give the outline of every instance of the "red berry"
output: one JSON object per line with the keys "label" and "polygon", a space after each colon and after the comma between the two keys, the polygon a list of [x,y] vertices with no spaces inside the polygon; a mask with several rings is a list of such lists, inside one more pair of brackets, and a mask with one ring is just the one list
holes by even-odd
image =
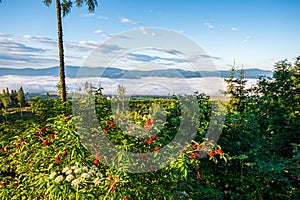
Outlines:
{"label": "red berry", "polygon": [[58,155],[55,159],[55,162],[60,162],[60,157]]}
{"label": "red berry", "polygon": [[103,133],[107,133],[108,131],[108,129],[106,127],[103,131],[105,132]]}
{"label": "red berry", "polygon": [[151,145],[153,141],[151,138],[147,141],[148,145]]}
{"label": "red berry", "polygon": [[23,141],[22,137],[21,139],[20,137],[19,142],[22,143]]}
{"label": "red berry", "polygon": [[155,134],[150,138],[153,140],[157,139],[156,138],[156,134]]}
{"label": "red berry", "polygon": [[111,124],[111,128],[114,129],[115,127],[115,123],[113,121]]}
{"label": "red berry", "polygon": [[145,145],[148,143],[146,139],[143,143]]}
{"label": "red berry", "polygon": [[188,156],[192,159],[195,158],[195,154],[193,153],[192,153]]}
{"label": "red berry", "polygon": [[15,185],[12,187],[17,188],[18,188],[18,185]]}
{"label": "red berry", "polygon": [[107,121],[106,124],[111,126],[111,128],[114,128],[115,127],[115,123],[112,121]]}
{"label": "red berry", "polygon": [[161,147],[157,146],[154,148],[154,151],[158,151],[160,148]]}
{"label": "red berry", "polygon": [[223,154],[223,150],[222,150],[219,148],[215,150],[215,154]]}
{"label": "red berry", "polygon": [[49,145],[50,144],[48,140],[44,140],[42,144],[45,146]]}
{"label": "red berry", "polygon": [[215,153],[214,155],[214,152],[210,152],[208,155],[211,157],[214,157]]}
{"label": "red berry", "polygon": [[65,151],[63,151],[62,156],[66,156],[67,154],[67,152]]}
{"label": "red berry", "polygon": [[111,179],[112,179],[112,175],[110,174],[108,174],[108,178]]}
{"label": "red berry", "polygon": [[198,148],[198,145],[196,144],[192,144],[193,148],[196,149]]}
{"label": "red berry", "polygon": [[50,136],[50,139],[54,139],[55,137],[55,135],[54,134],[50,134],[49,138]]}
{"label": "red berry", "polygon": [[99,160],[95,159],[93,163],[95,164],[93,165],[98,165],[99,164]]}
{"label": "red berry", "polygon": [[125,199],[124,197],[124,200],[128,200],[130,199],[126,197]]}
{"label": "red berry", "polygon": [[46,127],[42,127],[41,129],[40,127],[40,130],[43,134],[46,130]]}
{"label": "red berry", "polygon": [[20,145],[18,143],[16,146],[17,149],[20,149]]}
{"label": "red berry", "polygon": [[149,129],[151,124],[151,121],[149,119],[144,125],[145,130],[146,129]]}
{"label": "red berry", "polygon": [[5,187],[5,185],[7,184],[4,183],[0,184],[1,187]]}
{"label": "red berry", "polygon": [[34,135],[34,136],[38,137],[39,136],[39,132],[35,132]]}

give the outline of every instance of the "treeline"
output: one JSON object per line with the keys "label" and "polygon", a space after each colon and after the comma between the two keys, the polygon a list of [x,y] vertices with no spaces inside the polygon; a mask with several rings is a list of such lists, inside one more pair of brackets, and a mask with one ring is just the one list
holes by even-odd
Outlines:
{"label": "treeline", "polygon": [[9,91],[9,88],[3,89],[2,93],[0,95],[0,107],[2,114],[6,116],[8,112],[7,108],[13,108],[18,107],[20,108],[21,116],[22,114],[22,107],[26,105],[27,103],[25,96],[24,91],[22,87],[20,87],[18,91],[14,90]]}
{"label": "treeline", "polygon": [[[256,85],[249,89],[245,87],[246,83],[243,70],[238,70],[232,66],[231,76],[224,80],[228,83],[227,89],[224,93],[231,96],[227,105],[227,115],[222,134],[218,142],[223,148],[224,152],[228,152],[232,159],[226,165],[213,168],[214,172],[223,176],[212,175],[212,182],[219,183],[217,187],[219,191],[227,191],[225,196],[235,199],[243,198],[244,199],[299,199],[300,195],[299,162],[300,155],[299,151],[300,143],[300,55],[292,64],[286,60],[280,61],[275,64],[273,77],[271,80],[265,77],[261,77]],[[240,76],[235,77],[234,74],[238,71]]]}

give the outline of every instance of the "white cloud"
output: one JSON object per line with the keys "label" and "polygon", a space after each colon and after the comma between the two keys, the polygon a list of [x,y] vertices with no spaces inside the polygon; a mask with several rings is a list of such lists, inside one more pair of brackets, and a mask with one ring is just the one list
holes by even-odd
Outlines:
{"label": "white cloud", "polygon": [[[183,94],[192,94],[196,91],[203,92],[215,96],[221,96],[219,91],[224,89],[223,85],[224,83],[223,79],[215,77],[205,78],[191,78],[193,79],[182,78],[149,77],[138,79],[127,79],[123,78],[119,79],[112,79],[101,77],[93,77],[71,78],[67,77],[66,82],[69,89],[73,91],[80,87],[83,88],[86,82],[92,83],[93,86],[101,85],[104,88],[103,93],[106,95],[117,95],[117,86],[122,83],[126,89],[126,95],[164,95]],[[7,87],[11,89],[18,89],[21,85],[26,92],[33,93],[39,92],[37,93],[55,92],[57,91],[56,84],[59,82],[58,77],[48,76],[24,76],[8,75],[6,76],[2,76],[0,80],[0,91]]]}
{"label": "white cloud", "polygon": [[114,37],[113,36],[113,34],[109,34],[102,30],[95,30],[94,33],[97,34],[101,34],[101,36],[108,38]]}
{"label": "white cloud", "polygon": [[14,36],[10,34],[2,33],[0,31],[0,37],[3,37],[10,38]]}
{"label": "white cloud", "polygon": [[135,25],[141,25],[141,23],[140,22],[136,22],[124,17],[121,17],[120,20],[122,23],[129,23]]}
{"label": "white cloud", "polygon": [[231,29],[232,31],[236,31],[239,30],[235,27],[232,27]]}
{"label": "white cloud", "polygon": [[91,17],[96,16],[92,13],[87,13],[89,14],[80,14],[80,17]]}
{"label": "white cloud", "polygon": [[251,37],[247,35],[247,36],[244,37],[243,42],[243,43],[247,43]]}
{"label": "white cloud", "polygon": [[99,34],[101,34],[105,32],[102,30],[95,30],[94,33]]}
{"label": "white cloud", "polygon": [[[0,68],[1,66],[8,67],[6,66],[15,67],[40,67],[45,65],[45,64],[49,65],[50,63],[53,64],[57,62],[56,57],[51,57],[51,53],[50,49],[38,46],[38,47],[34,46],[31,44],[26,44],[22,39],[20,40],[16,39],[12,36],[11,38],[0,38]],[[24,38],[32,38],[28,36],[27,36]]]}
{"label": "white cloud", "polygon": [[205,26],[210,29],[213,29],[215,27],[213,25],[207,22],[205,22],[204,25]]}
{"label": "white cloud", "polygon": [[109,18],[105,16],[97,16],[97,18],[101,19],[108,20]]}
{"label": "white cloud", "polygon": [[140,30],[143,35],[146,35],[148,33],[144,27],[140,27]]}
{"label": "white cloud", "polygon": [[26,42],[29,41],[39,43],[48,45],[53,46],[57,46],[57,41],[51,38],[40,36],[25,35],[21,38]]}
{"label": "white cloud", "polygon": [[107,38],[117,37],[125,39],[130,39],[132,38],[122,35],[114,34],[110,34],[102,30],[99,29],[94,31],[95,34],[99,34],[104,37]]}
{"label": "white cloud", "polygon": [[100,42],[94,41],[80,41],[76,44],[76,42],[73,44],[77,45],[77,47],[86,49],[87,50],[93,50],[97,48],[98,46],[99,48]]}

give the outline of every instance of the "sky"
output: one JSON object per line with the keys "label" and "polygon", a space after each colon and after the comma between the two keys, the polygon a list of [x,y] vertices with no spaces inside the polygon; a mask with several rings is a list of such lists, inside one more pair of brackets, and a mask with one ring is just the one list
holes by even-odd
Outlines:
{"label": "sky", "polygon": [[[99,0],[94,13],[88,13],[86,6],[79,8],[74,6],[71,12],[63,20],[63,27],[65,51],[65,65],[80,66],[85,65],[88,59],[101,45],[101,50],[108,52],[116,50],[115,46],[102,44],[119,34],[136,29],[145,34],[148,27],[161,29],[175,32],[199,45],[214,64],[217,69],[229,69],[234,62],[239,66],[245,68],[257,68],[271,70],[275,62],[285,59],[293,60],[300,52],[299,46],[300,42],[300,0],[262,0],[258,1],[222,0],[118,0]],[[42,0],[2,0],[0,7],[0,67],[19,68],[44,68],[58,65],[57,34],[55,6],[55,0],[50,7],[45,6]],[[163,53],[146,50],[132,53],[127,58],[131,62],[137,61],[150,62],[154,60],[169,62],[176,65],[180,59],[176,58],[176,53],[163,57]],[[178,49],[169,49],[168,52],[178,52]],[[152,32],[152,37],[158,36]]]}

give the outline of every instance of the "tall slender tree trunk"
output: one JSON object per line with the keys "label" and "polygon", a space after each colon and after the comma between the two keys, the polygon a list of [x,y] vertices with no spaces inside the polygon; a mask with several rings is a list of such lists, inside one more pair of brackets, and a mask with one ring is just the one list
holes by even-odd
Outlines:
{"label": "tall slender tree trunk", "polygon": [[59,82],[60,90],[60,95],[63,102],[67,101],[66,100],[66,92],[65,75],[64,56],[63,39],[62,20],[61,11],[61,7],[60,0],[56,0],[56,11],[57,17],[58,35],[58,45],[59,51],[60,69],[60,84]]}

